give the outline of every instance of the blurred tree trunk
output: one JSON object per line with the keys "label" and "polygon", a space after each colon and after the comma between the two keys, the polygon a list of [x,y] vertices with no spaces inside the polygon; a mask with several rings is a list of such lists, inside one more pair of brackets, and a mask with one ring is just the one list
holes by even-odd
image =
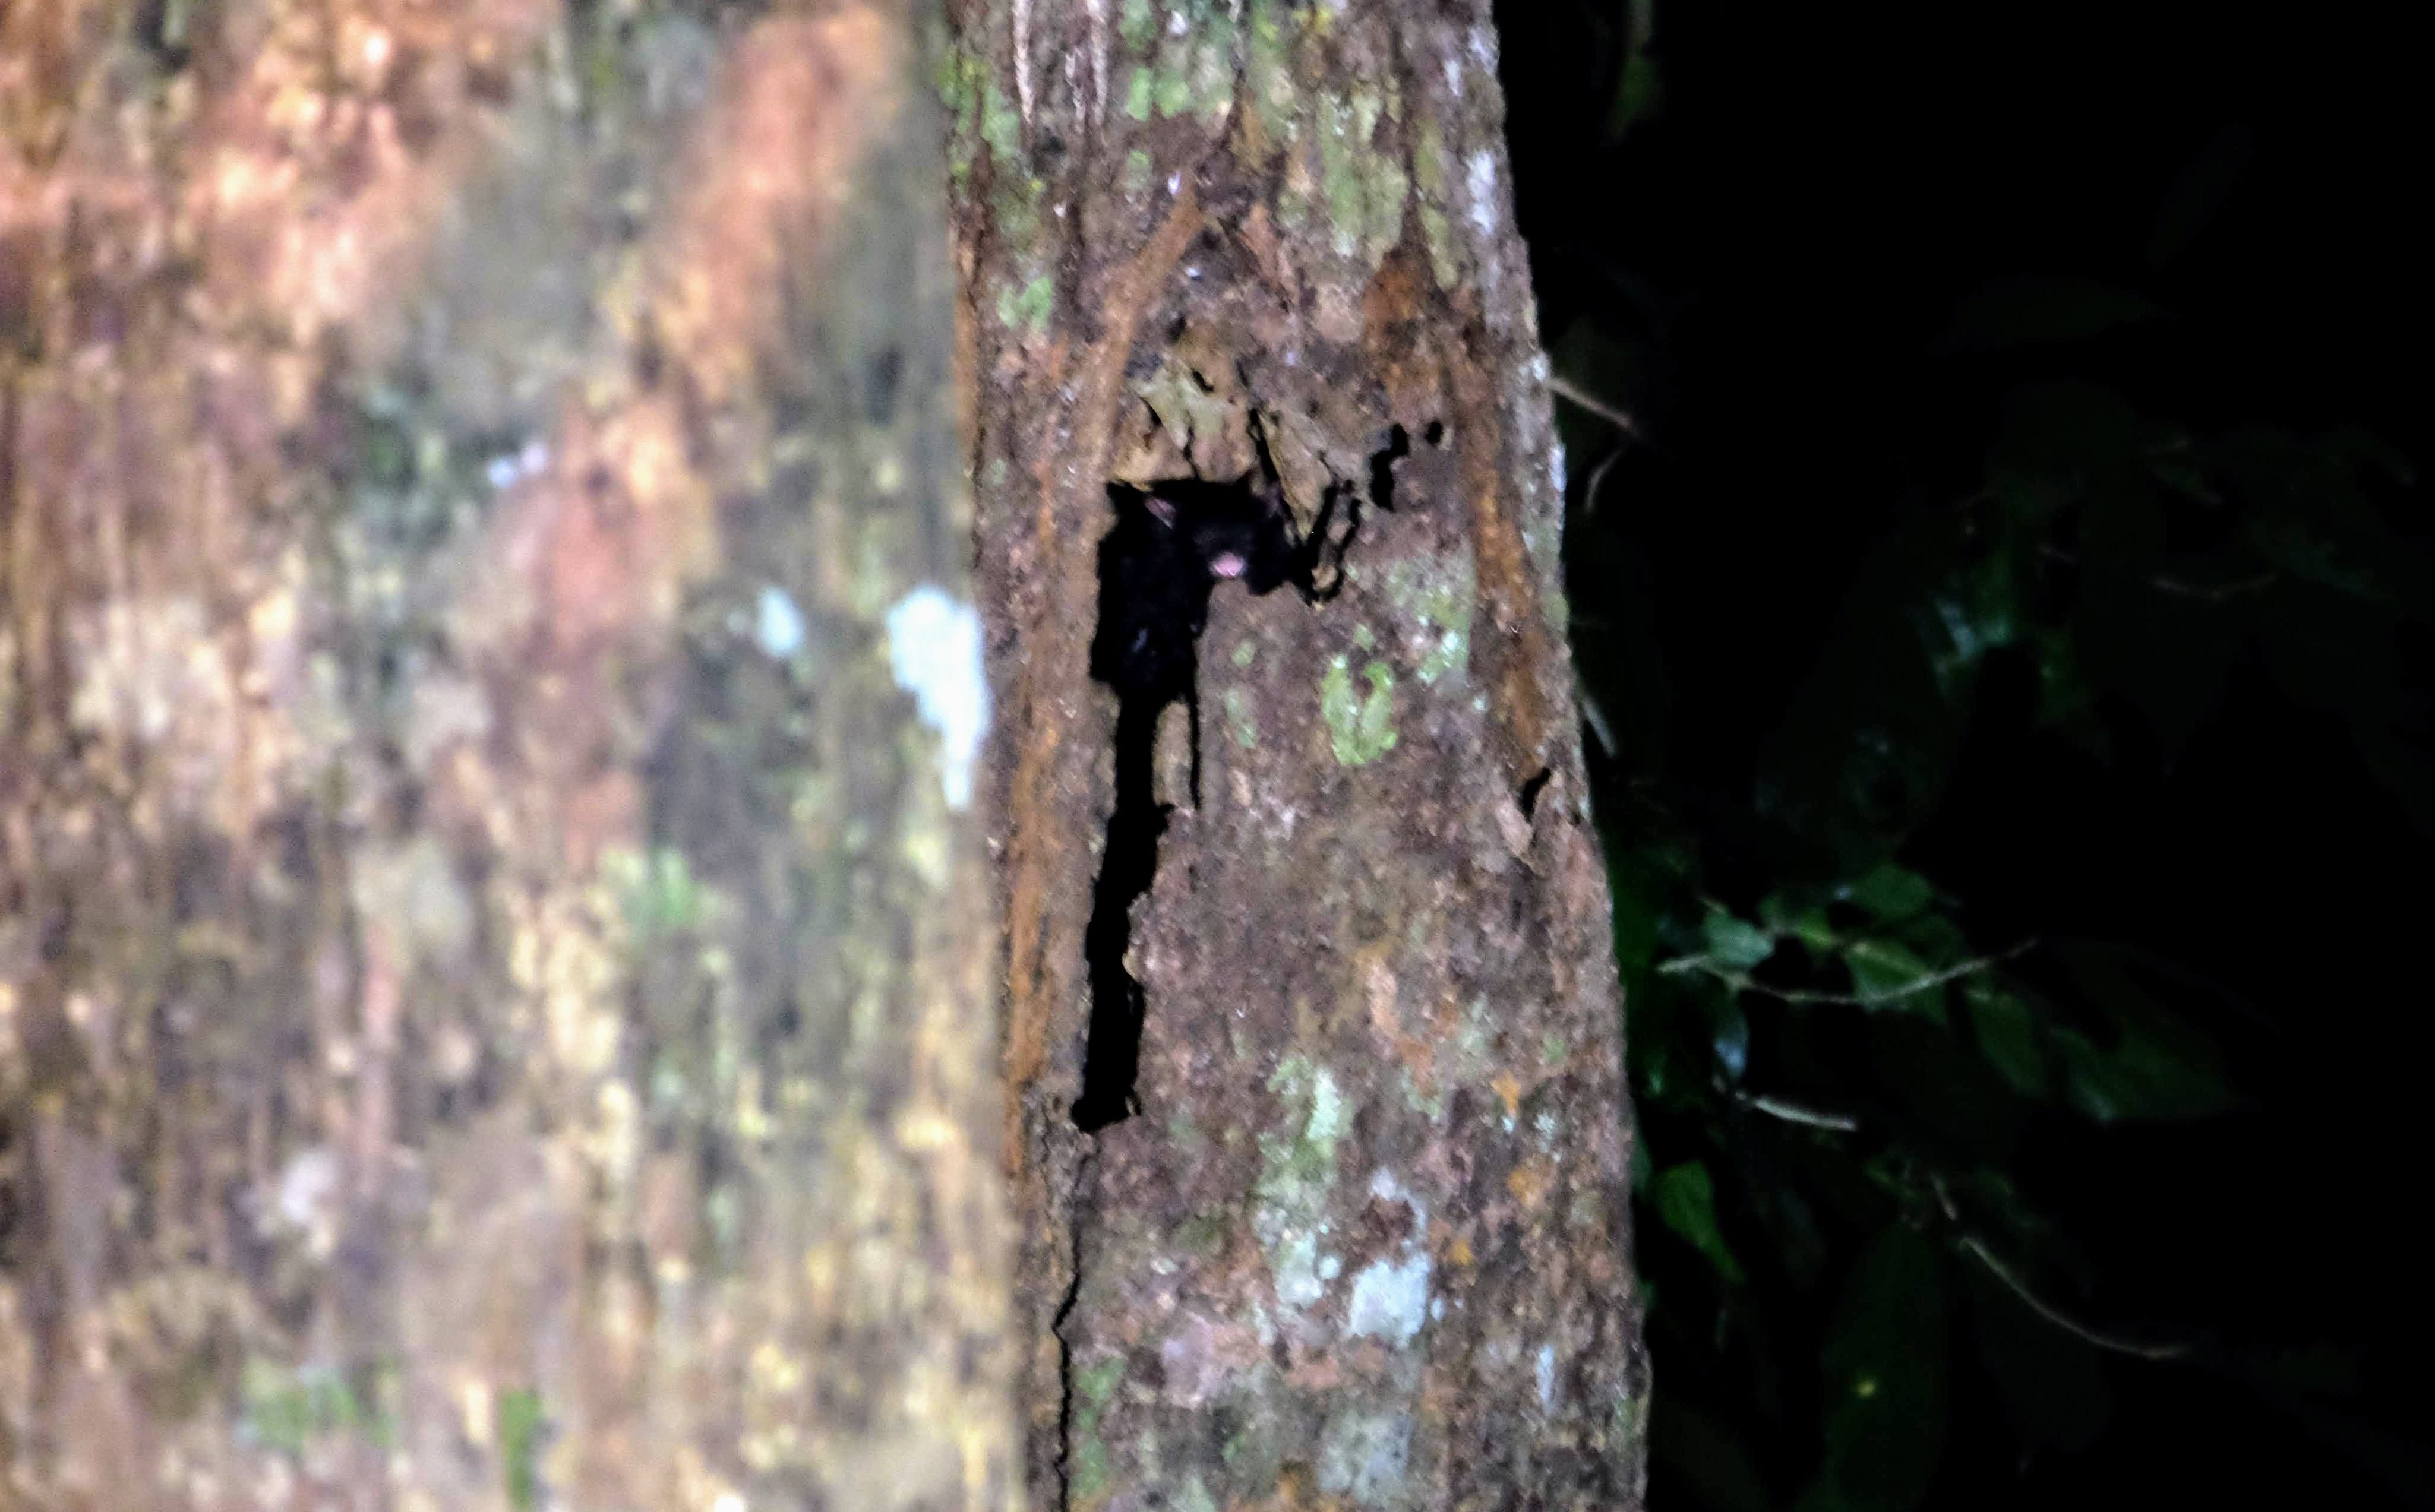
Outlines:
{"label": "blurred tree trunk", "polygon": [[936,115],[906,2],[739,6],[702,0],[0,0],[0,1504],[15,1509],[1008,1507],[1018,1503],[987,879],[970,797],[982,707]]}
{"label": "blurred tree trunk", "polygon": [[1032,1499],[1052,1507],[1629,1508],[1639,1503],[1646,1379],[1628,1241],[1629,1129],[1605,882],[1589,825],[1558,591],[1559,469],[1523,251],[1511,221],[1494,37],[1484,1],[949,0],[949,171],[974,375],[980,577],[1005,745],[988,791],[1008,920],[1007,1129],[1022,1254],[1018,1297]]}

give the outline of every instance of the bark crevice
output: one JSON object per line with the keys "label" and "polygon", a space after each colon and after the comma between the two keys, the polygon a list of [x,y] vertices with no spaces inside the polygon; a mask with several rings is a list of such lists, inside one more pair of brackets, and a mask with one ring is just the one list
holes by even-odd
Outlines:
{"label": "bark crevice", "polygon": [[1071,1503],[1071,1464],[1075,1398],[1074,1349],[1065,1330],[1081,1297],[1083,1266],[1082,1248],[1091,1216],[1090,1206],[1082,1197],[1088,1189],[1093,1167],[1093,1151],[1083,1149],[1073,1173],[1076,1191],[1073,1224],[1069,1234],[1071,1280],[1051,1321],[1052,1332],[1056,1342],[1059,1372],[1059,1403],[1054,1469],[1058,1486],[1057,1512],[1063,1512]]}
{"label": "bark crevice", "polygon": [[[1307,537],[1300,531],[1256,420],[1251,429],[1261,465],[1231,483],[1191,478],[1165,481],[1145,490],[1119,482],[1107,485],[1114,520],[1099,545],[1098,619],[1091,650],[1091,676],[1115,692],[1119,704],[1114,737],[1114,792],[1083,946],[1092,1003],[1080,1092],[1070,1110],[1076,1127],[1094,1134],[1138,1110],[1135,1088],[1147,1006],[1144,988],[1125,960],[1131,941],[1131,908],[1154,883],[1170,805],[1156,793],[1157,731],[1164,711],[1180,701],[1188,712],[1190,800],[1199,803],[1201,765],[1198,649],[1213,592],[1220,581],[1238,580],[1255,597],[1289,585],[1312,605],[1333,599],[1343,586],[1346,557],[1360,529],[1364,494],[1348,479],[1329,483]],[[1396,423],[1367,459],[1369,505],[1393,510],[1396,464],[1410,455],[1409,434]]]}
{"label": "bark crevice", "polygon": [[1092,649],[1092,676],[1116,693],[1119,704],[1114,734],[1115,792],[1084,941],[1092,1005],[1080,1094],[1070,1111],[1076,1126],[1091,1134],[1130,1116],[1136,1107],[1135,1086],[1146,1005],[1144,988],[1125,960],[1131,939],[1131,910],[1155,880],[1159,845],[1171,806],[1155,792],[1157,727],[1166,708],[1181,701],[1189,714],[1192,799],[1198,802],[1200,764],[1197,654],[1212,592],[1221,580],[1238,579],[1255,595],[1290,583],[1309,597],[1313,560],[1274,487],[1247,477],[1228,484],[1179,479],[1147,491],[1118,483],[1108,487],[1115,519],[1099,545],[1099,619]]}

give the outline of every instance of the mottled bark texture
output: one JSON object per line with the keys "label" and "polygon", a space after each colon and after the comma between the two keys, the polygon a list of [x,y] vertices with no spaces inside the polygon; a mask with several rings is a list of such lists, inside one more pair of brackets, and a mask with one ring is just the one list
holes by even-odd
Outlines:
{"label": "mottled bark texture", "polygon": [[[989,792],[1008,916],[1007,1145],[1016,1185],[1031,1491],[1040,1504],[1079,1508],[1632,1508],[1641,1497],[1646,1377],[1628,1249],[1629,1125],[1605,884],[1588,819],[1558,588],[1559,467],[1524,257],[1511,215],[1494,43],[1484,0],[953,0],[942,87],[976,398],[981,585],[1006,747]],[[1227,558],[1158,531],[1264,517],[1282,541]],[[1287,582],[1263,593],[1262,549],[1285,553]],[[1188,550],[1200,574],[1153,585]],[[1140,1005],[1138,1052],[1116,1044]]]}
{"label": "mottled bark texture", "polygon": [[964,790],[980,673],[972,618],[939,120],[904,4],[728,5],[671,0],[0,0],[0,1506],[34,1508],[992,1508],[1018,1503],[986,858]]}

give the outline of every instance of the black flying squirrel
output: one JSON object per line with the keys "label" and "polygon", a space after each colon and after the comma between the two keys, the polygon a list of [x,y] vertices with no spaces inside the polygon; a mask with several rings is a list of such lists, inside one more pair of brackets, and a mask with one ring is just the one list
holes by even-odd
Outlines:
{"label": "black flying squirrel", "polygon": [[1169,809],[1154,794],[1155,733],[1161,713],[1179,701],[1192,713],[1192,786],[1199,788],[1199,739],[1196,679],[1197,640],[1205,627],[1211,593],[1220,579],[1238,579],[1255,595],[1306,576],[1304,549],[1280,496],[1247,478],[1232,484],[1176,479],[1142,489],[1113,483],[1108,490],[1117,518],[1099,544],[1099,616],[1090,653],[1090,673],[1120,697],[1115,741],[1115,800],[1084,946],[1092,980],[1092,1012],[1081,1094],[1072,1108],[1077,1126],[1094,1132],[1131,1113],[1145,1009],[1143,989],[1123,963],[1131,931],[1129,907],[1149,886]]}
{"label": "black flying squirrel", "polygon": [[1273,490],[1257,489],[1249,476],[1233,484],[1186,479],[1159,482],[1148,490],[1113,483],[1108,490],[1117,517],[1099,547],[1099,617],[1091,651],[1090,674],[1129,700],[1141,699],[1154,709],[1191,695],[1196,640],[1205,627],[1210,594],[1219,579],[1239,579],[1253,594],[1263,594],[1294,578],[1304,554],[1282,500]]}

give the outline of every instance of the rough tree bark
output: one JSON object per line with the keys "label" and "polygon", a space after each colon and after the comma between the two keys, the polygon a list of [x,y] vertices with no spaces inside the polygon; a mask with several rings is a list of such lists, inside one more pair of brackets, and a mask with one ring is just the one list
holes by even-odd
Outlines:
{"label": "rough tree bark", "polygon": [[976,409],[981,590],[1007,749],[989,789],[1008,929],[1007,1147],[1015,1183],[1031,1495],[1047,1507],[1635,1507],[1641,1494],[1645,1374],[1628,1250],[1629,1130],[1604,880],[1588,823],[1559,595],[1557,458],[1525,262],[1511,221],[1493,31],[1483,0],[953,0],[941,78]]}
{"label": "rough tree bark", "polygon": [[967,789],[979,696],[938,125],[906,4],[741,5],[682,0],[0,0],[0,1506],[34,1509],[1008,1507],[1019,1502],[986,868]]}

